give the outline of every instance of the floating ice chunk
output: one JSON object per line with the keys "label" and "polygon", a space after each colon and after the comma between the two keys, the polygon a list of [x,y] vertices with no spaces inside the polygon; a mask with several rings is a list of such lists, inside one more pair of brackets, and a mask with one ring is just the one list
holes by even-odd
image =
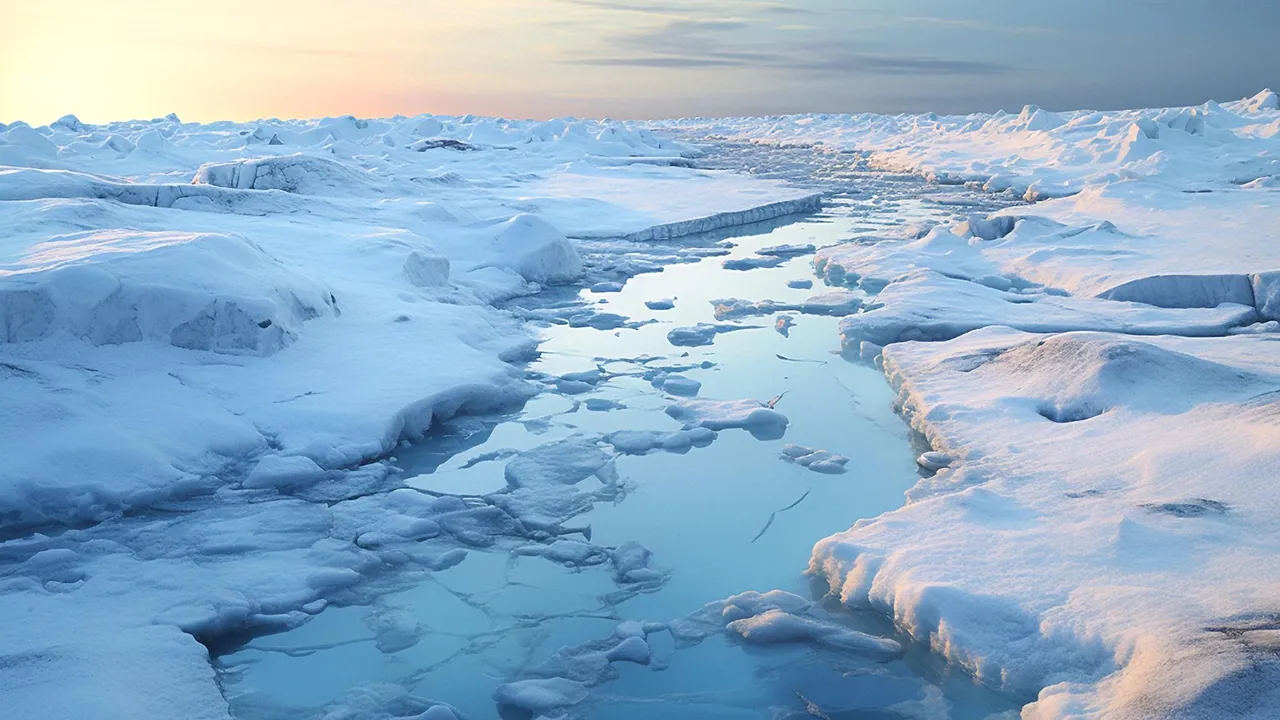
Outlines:
{"label": "floating ice chunk", "polygon": [[661,389],[670,394],[687,397],[692,397],[697,395],[701,387],[701,382],[681,375],[668,375],[662,379],[660,385]]}
{"label": "floating ice chunk", "polygon": [[585,406],[589,411],[598,412],[603,412],[620,409],[625,409],[627,405],[613,400],[597,398],[590,398],[585,401]]}
{"label": "floating ice chunk", "polygon": [[244,487],[258,489],[295,487],[311,485],[325,478],[325,471],[311,458],[303,456],[291,456],[267,455],[260,460],[244,481]]}
{"label": "floating ice chunk", "polygon": [[685,424],[686,428],[700,427],[715,431],[737,428],[750,430],[755,434],[780,437],[785,430],[789,422],[786,416],[757,400],[749,399],[730,401],[696,399],[684,401],[670,406],[665,410],[669,416]]}
{"label": "floating ice chunk", "polygon": [[793,613],[805,611],[811,606],[810,602],[801,596],[782,590],[773,590],[762,593],[757,591],[748,591],[726,598],[722,603],[723,609],[720,614],[727,621],[753,616],[775,609]]}
{"label": "floating ice chunk", "polygon": [[810,279],[794,279],[787,282],[787,287],[795,289],[809,289],[813,287],[813,281]]}
{"label": "floating ice chunk", "polygon": [[641,665],[649,665],[651,658],[651,648],[643,637],[632,636],[624,639],[616,646],[606,653],[606,658],[611,662],[625,661]]}
{"label": "floating ice chunk", "polygon": [[775,330],[784,337],[789,337],[790,328],[795,324],[793,316],[784,314],[777,317],[775,324]]}
{"label": "floating ice chunk", "polygon": [[588,311],[572,315],[568,320],[568,325],[575,328],[590,327],[600,330],[613,330],[629,326],[629,317],[614,313]]}
{"label": "floating ice chunk", "polygon": [[[646,547],[634,541],[626,541],[612,551],[612,560],[615,570],[615,578],[618,582],[627,583],[645,582],[655,579],[655,574],[649,567],[653,552]],[[660,572],[656,577],[661,577]]]}
{"label": "floating ice chunk", "polygon": [[699,427],[695,427],[673,432],[646,430],[629,430],[617,431],[606,436],[605,440],[619,452],[636,455],[644,454],[656,449],[661,449],[673,452],[681,452],[695,446],[703,447],[713,442],[716,436],[715,431]]}
{"label": "floating ice chunk", "polygon": [[585,699],[588,694],[587,687],[581,683],[563,678],[522,680],[498,686],[494,693],[494,699],[499,705],[520,708],[533,713],[541,713],[575,705]]}
{"label": "floating ice chunk", "polygon": [[707,604],[685,617],[667,623],[666,628],[679,643],[699,642],[709,636],[723,632],[728,623],[758,615],[771,610],[780,610],[790,613],[804,613],[810,609],[811,603],[801,596],[781,590],[772,590],[767,592],[749,591]]}
{"label": "floating ice chunk", "polygon": [[952,459],[948,454],[935,451],[930,451],[922,454],[916,460],[917,464],[927,470],[936,471],[950,466]]}
{"label": "floating ice chunk", "polygon": [[581,381],[562,378],[556,381],[556,388],[559,392],[570,395],[586,393],[595,389],[595,386],[589,383]]}
{"label": "floating ice chunk", "polygon": [[659,299],[646,301],[645,304],[648,309],[656,311],[669,310],[674,308],[674,299],[668,298],[666,299]]}
{"label": "floating ice chunk", "polygon": [[836,625],[794,615],[779,609],[771,609],[759,615],[732,621],[726,626],[729,631],[737,634],[749,642],[759,644],[804,643],[818,643],[830,646],[846,652],[852,652],[876,658],[892,658],[902,651],[901,644],[891,639],[873,636]]}
{"label": "floating ice chunk", "polygon": [[717,334],[755,328],[759,326],[700,323],[694,326],[688,326],[678,327],[668,332],[667,336],[668,340],[672,345],[690,347],[704,346],[712,344]]}
{"label": "floating ice chunk", "polygon": [[820,450],[798,445],[788,444],[782,451],[782,457],[788,461],[816,472],[827,474],[842,474],[846,470],[845,466],[851,459],[825,450]]}
{"label": "floating ice chunk", "polygon": [[791,257],[815,253],[816,247],[812,244],[782,244],[763,248],[757,251],[757,254],[764,256],[787,257]]}
{"label": "floating ice chunk", "polygon": [[623,283],[615,281],[603,281],[593,284],[590,288],[591,291],[597,293],[616,293],[621,291],[624,287]]}
{"label": "floating ice chunk", "polygon": [[383,608],[374,610],[365,618],[365,622],[374,633],[377,649],[386,654],[392,654],[413,647],[425,636],[426,630],[409,611],[402,609],[387,609]]}
{"label": "floating ice chunk", "polygon": [[778,312],[798,312],[804,314],[830,316],[845,316],[857,312],[863,305],[862,297],[846,291],[834,291],[813,296],[800,303],[786,303],[769,300],[757,302],[736,298],[715,299],[711,301],[716,319],[721,320],[752,315],[766,315]]}
{"label": "floating ice chunk", "polygon": [[458,720],[457,716],[452,709],[444,705],[435,705],[428,709],[414,720]]}
{"label": "floating ice chunk", "polygon": [[557,563],[578,567],[600,564],[609,559],[609,553],[604,549],[589,543],[574,540],[558,539],[547,545],[531,545],[518,548],[514,551],[519,555],[540,556]]}
{"label": "floating ice chunk", "polygon": [[605,379],[604,373],[598,368],[594,368],[589,370],[567,373],[560,376],[561,380],[578,382],[582,382],[593,386]]}
{"label": "floating ice chunk", "polygon": [[788,258],[783,257],[779,257],[757,256],[759,257],[752,257],[729,259],[722,261],[722,267],[727,270],[734,270],[743,271],[762,268],[771,268],[776,267],[786,262]]}
{"label": "floating ice chunk", "polygon": [[522,452],[507,464],[504,475],[512,487],[524,487],[556,483],[565,484],[575,484],[600,471],[609,461],[609,456],[597,447],[594,441],[579,438],[547,444]]}

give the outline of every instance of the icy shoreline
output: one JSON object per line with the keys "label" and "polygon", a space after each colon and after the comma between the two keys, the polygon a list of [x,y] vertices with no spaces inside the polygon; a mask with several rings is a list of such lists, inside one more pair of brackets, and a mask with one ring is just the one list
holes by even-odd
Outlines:
{"label": "icy shoreline", "polygon": [[[490,412],[520,404],[535,391],[516,364],[536,349],[526,325],[493,304],[562,284],[592,280],[570,236],[662,235],[813,208],[812,194],[777,183],[663,160],[695,151],[613,123],[436,118],[196,124],[167,118],[90,127],[69,116],[47,127],[0,126],[0,217],[10,232],[0,241],[0,421],[5,439],[0,484],[0,615],[17,620],[0,627],[0,683],[9,711],[31,717],[228,718],[202,640],[299,624],[334,598],[397,568],[408,574],[457,563],[457,538],[473,540],[472,515],[497,509],[468,509],[392,491],[394,449],[455,414]],[[679,204],[656,200],[653,187],[682,193]],[[547,534],[517,521],[512,532]]]}
{"label": "icy shoreline", "polygon": [[[689,167],[685,148],[633,126],[585,121],[520,122],[461,117],[194,125],[173,118],[92,127],[68,117],[46,128],[0,125],[0,220],[13,230],[0,241],[0,386],[6,462],[0,473],[0,616],[23,619],[0,627],[6,701],[44,717],[227,718],[202,639],[296,625],[372,578],[448,567],[486,523],[538,543],[583,530],[559,525],[584,501],[560,476],[609,478],[608,457],[595,444],[567,441],[519,459],[507,506],[388,490],[394,449],[454,413],[508,407],[530,396],[528,381],[512,364],[535,349],[523,325],[493,304],[588,278],[574,238],[653,241],[812,208],[816,195],[771,181]],[[818,251],[814,269],[830,284],[861,288],[873,297],[841,322],[847,353],[882,362],[909,420],[949,461],[910,491],[908,505],[818,543],[810,565],[848,605],[886,611],[906,633],[990,685],[1040,695],[1025,717],[1270,717],[1278,699],[1275,502],[1267,482],[1280,471],[1280,344],[1280,115],[1274,93],[1195,108],[980,116],[850,116],[678,121],[666,126],[766,143],[821,143],[886,168],[1035,202],[949,227],[904,227]],[[659,574],[627,553],[608,551],[621,577]],[[619,257],[602,285],[657,267]],[[620,314],[556,318],[611,329],[630,327]],[[690,437],[619,436],[617,442],[686,442]],[[606,554],[575,539],[563,547]]]}
{"label": "icy shoreline", "polygon": [[1280,470],[1278,305],[1280,124],[1276,94],[1265,92],[1239,102],[1172,109],[1054,113],[1030,107],[1018,115],[830,116],[675,121],[672,126],[748,142],[812,145],[860,153],[869,168],[908,173],[1034,202],[946,228],[908,228],[819,251],[814,268],[831,284],[859,287],[874,295],[864,311],[841,322],[847,353],[882,362],[908,421],[951,461],[908,493],[909,505],[818,543],[810,566],[846,604],[888,612],[908,634],[991,685],[1040,695],[1022,714],[1034,718],[1271,717],[1280,705],[1280,666],[1275,657],[1277,506],[1268,484]]}

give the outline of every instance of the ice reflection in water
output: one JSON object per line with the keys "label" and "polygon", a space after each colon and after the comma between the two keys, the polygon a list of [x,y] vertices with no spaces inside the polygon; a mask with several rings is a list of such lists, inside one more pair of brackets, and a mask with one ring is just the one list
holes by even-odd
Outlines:
{"label": "ice reflection in water", "polygon": [[[892,393],[877,370],[841,360],[836,318],[796,314],[786,336],[775,331],[771,315],[740,320],[760,328],[717,335],[709,347],[673,347],[666,338],[671,328],[713,321],[711,300],[722,297],[798,303],[817,291],[788,287],[788,281],[812,277],[808,257],[795,257],[774,268],[726,271],[719,256],[632,278],[621,292],[582,292],[574,302],[636,321],[657,320],[632,329],[598,330],[579,321],[547,327],[541,356],[529,370],[548,379],[549,389],[512,418],[461,418],[398,458],[411,486],[437,494],[484,496],[507,488],[506,463],[548,442],[600,437],[619,430],[677,431],[682,426],[663,411],[680,397],[662,392],[651,379],[663,368],[700,383],[699,398],[773,399],[790,420],[784,438],[762,440],[740,430],[723,430],[710,445],[618,457],[579,484],[591,508],[564,523],[583,555],[570,564],[511,551],[525,541],[470,547],[462,563],[380,595],[370,605],[331,607],[297,630],[257,639],[220,659],[226,693],[239,718],[343,716],[344,709],[379,708],[371,717],[412,717],[427,705],[389,702],[383,683],[453,706],[465,718],[498,718],[493,689],[510,680],[539,676],[558,650],[608,638],[622,620],[669,622],[741,591],[778,589],[819,598],[803,574],[814,541],[899,505],[916,472],[907,428],[890,410]],[[918,648],[888,663],[810,644],[750,646],[719,632],[697,644],[680,646],[665,632],[655,632],[649,666],[616,661],[586,699],[569,709],[573,717],[608,718],[983,718],[1018,707],[1018,701],[981,688]],[[826,215],[735,239],[730,258],[752,257],[759,248],[782,244],[829,244],[908,220],[946,217],[946,206],[905,198],[836,204]],[[850,457],[845,475],[825,475],[780,459],[789,442]],[[637,542],[652,552],[649,581],[622,584],[607,550]],[[830,609],[839,622],[865,633],[893,635],[885,618]],[[650,310],[645,301],[674,297],[671,309]],[[524,304],[534,314],[547,312],[545,297]],[[533,715],[507,707],[507,719]]]}

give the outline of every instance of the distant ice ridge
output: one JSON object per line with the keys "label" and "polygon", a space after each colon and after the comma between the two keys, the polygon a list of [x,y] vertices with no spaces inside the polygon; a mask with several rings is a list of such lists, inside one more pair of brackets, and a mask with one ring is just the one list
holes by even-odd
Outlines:
{"label": "distant ice ridge", "polygon": [[[228,718],[203,644],[225,634],[293,626],[392,566],[417,573],[458,563],[462,544],[508,540],[515,527],[540,544],[555,524],[581,510],[586,493],[539,483],[549,469],[530,461],[514,466],[510,508],[470,508],[395,491],[389,455],[445,418],[512,407],[534,392],[514,363],[536,348],[528,328],[494,303],[587,278],[576,238],[675,235],[814,207],[809,192],[735,173],[691,170],[696,150],[619,123],[434,117],[196,124],[173,117],[92,126],[68,116],[46,127],[0,126],[0,470],[0,615],[24,620],[0,626],[0,685],[4,712],[21,718]],[[416,627],[390,615],[378,620],[379,647],[401,647],[416,640]],[[621,583],[661,582],[646,558],[613,553]],[[685,450],[713,439],[714,431],[693,427],[654,439],[654,449]],[[564,539],[552,553],[600,552],[597,547]],[[453,718],[452,709],[412,705],[421,717]],[[670,378],[672,394],[696,395],[695,381]],[[568,472],[600,459],[592,446]]]}
{"label": "distant ice ridge", "polygon": [[1265,90],[1251,98],[1223,104],[1211,101],[1197,107],[1104,111],[1080,110],[1057,113],[1030,105],[1015,114],[1003,112],[944,117],[933,113],[915,115],[835,114],[773,116],[761,118],[694,118],[656,123],[660,127],[718,135],[753,143],[806,144],[866,152],[871,168],[917,174],[942,183],[970,183],[992,192],[1010,192],[1030,200],[1067,196],[1093,185],[1160,176],[1203,182],[1226,182],[1241,185],[1280,173],[1275,151],[1280,139],[1275,93]]}

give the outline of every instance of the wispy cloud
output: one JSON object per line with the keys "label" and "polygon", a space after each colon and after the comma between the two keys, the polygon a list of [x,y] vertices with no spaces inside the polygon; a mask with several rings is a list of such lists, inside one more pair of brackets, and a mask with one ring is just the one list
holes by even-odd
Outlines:
{"label": "wispy cloud", "polygon": [[[970,59],[937,57],[910,53],[884,53],[860,51],[851,47],[849,41],[799,42],[791,32],[784,36],[770,35],[767,42],[751,32],[758,24],[743,18],[680,19],[667,20],[658,26],[604,36],[602,49],[595,53],[566,58],[562,62],[583,65],[649,68],[681,68],[690,69],[728,67],[765,69],[783,72],[815,74],[854,73],[873,75],[996,75],[1013,71],[1010,67]],[[771,24],[765,31],[776,30]]]}
{"label": "wispy cloud", "polygon": [[562,3],[601,10],[675,17],[698,17],[730,15],[742,13],[751,14],[786,15],[806,15],[812,12],[808,9],[801,6],[778,2],[743,0],[704,0],[700,2],[651,0],[636,2],[625,0],[558,0]]}
{"label": "wispy cloud", "polygon": [[1059,34],[1059,30],[1038,26],[1006,25],[971,19],[928,16],[905,16],[897,20],[905,24],[919,24],[969,29],[983,32],[1013,34]]}

